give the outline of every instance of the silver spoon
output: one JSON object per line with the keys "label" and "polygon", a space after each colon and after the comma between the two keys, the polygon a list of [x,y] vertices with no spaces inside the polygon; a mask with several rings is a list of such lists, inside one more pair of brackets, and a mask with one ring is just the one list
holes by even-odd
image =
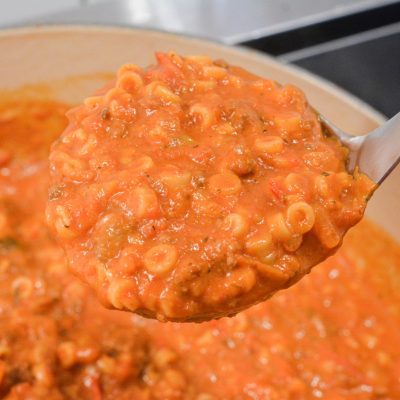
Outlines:
{"label": "silver spoon", "polygon": [[338,128],[319,113],[319,118],[323,127],[327,133],[337,137],[350,151],[349,155],[347,168],[349,172],[353,172],[357,165],[360,171],[367,175],[370,179],[379,185],[387,177],[400,162],[400,112],[379,127],[366,135],[356,136],[349,135]]}

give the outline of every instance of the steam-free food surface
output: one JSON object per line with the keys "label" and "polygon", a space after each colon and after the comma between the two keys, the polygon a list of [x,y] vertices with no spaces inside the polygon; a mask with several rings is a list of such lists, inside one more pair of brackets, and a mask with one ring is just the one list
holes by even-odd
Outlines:
{"label": "steam-free food surface", "polygon": [[201,320],[230,315],[269,297],[278,290],[290,286],[338,247],[346,230],[360,220],[374,184],[363,174],[345,172],[347,149],[322,130],[317,115],[299,89],[257,77],[239,68],[201,56],[183,58],[173,53],[158,53],[156,65],[143,69],[131,64],[120,67],[115,81],[68,113],[69,126],[54,144],[50,155],[51,177],[47,218],[53,232],[66,251],[72,270],[92,286],[103,303],[112,308],[132,311],[163,320]]}

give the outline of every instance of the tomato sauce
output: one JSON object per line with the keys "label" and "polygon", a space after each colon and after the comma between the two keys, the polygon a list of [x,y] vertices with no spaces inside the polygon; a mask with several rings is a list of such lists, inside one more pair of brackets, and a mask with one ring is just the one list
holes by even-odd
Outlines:
{"label": "tomato sauce", "polygon": [[356,171],[352,175],[346,171],[347,149],[323,131],[317,115],[299,89],[255,76],[239,68],[203,57],[181,57],[173,53],[157,53],[157,64],[144,69],[131,64],[120,67],[115,81],[68,113],[69,125],[53,146],[50,154],[51,182],[47,212],[47,220],[54,234],[65,250],[72,270],[95,289],[99,297],[108,307],[135,312],[164,321],[199,321],[230,315],[268,298],[278,290],[292,285],[340,246],[345,231],[360,220],[374,185],[366,176]]}
{"label": "tomato sauce", "polygon": [[16,102],[1,101],[0,106],[0,398],[8,400],[53,399],[112,400],[116,399],[253,400],[297,400],[310,399],[395,400],[400,398],[400,247],[389,237],[370,222],[363,221],[349,232],[341,249],[293,287],[277,294],[269,301],[253,307],[233,317],[200,324],[163,323],[144,319],[134,314],[104,309],[93,296],[90,290],[68,272],[63,251],[50,236],[44,221],[44,211],[49,181],[47,156],[50,144],[68,124],[64,114],[68,106],[55,101],[29,100],[20,99]]}

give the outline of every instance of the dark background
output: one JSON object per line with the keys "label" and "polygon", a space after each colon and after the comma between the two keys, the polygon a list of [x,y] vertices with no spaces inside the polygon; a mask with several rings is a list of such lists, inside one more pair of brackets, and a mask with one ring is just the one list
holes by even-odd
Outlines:
{"label": "dark background", "polygon": [[386,116],[390,117],[400,111],[400,1],[393,4],[359,13],[271,36],[242,43],[247,46],[278,56],[284,61],[291,62],[330,80],[364,100]]}

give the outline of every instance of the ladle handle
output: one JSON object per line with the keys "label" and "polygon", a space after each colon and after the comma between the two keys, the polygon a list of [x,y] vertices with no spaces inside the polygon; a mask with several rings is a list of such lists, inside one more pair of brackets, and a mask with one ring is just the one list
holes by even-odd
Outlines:
{"label": "ladle handle", "polygon": [[359,141],[359,146],[355,158],[355,165],[358,165],[360,170],[371,178],[375,182],[379,184],[384,180],[397,165],[400,161],[400,113],[398,113],[384,124],[366,136],[362,137],[363,140]]}

